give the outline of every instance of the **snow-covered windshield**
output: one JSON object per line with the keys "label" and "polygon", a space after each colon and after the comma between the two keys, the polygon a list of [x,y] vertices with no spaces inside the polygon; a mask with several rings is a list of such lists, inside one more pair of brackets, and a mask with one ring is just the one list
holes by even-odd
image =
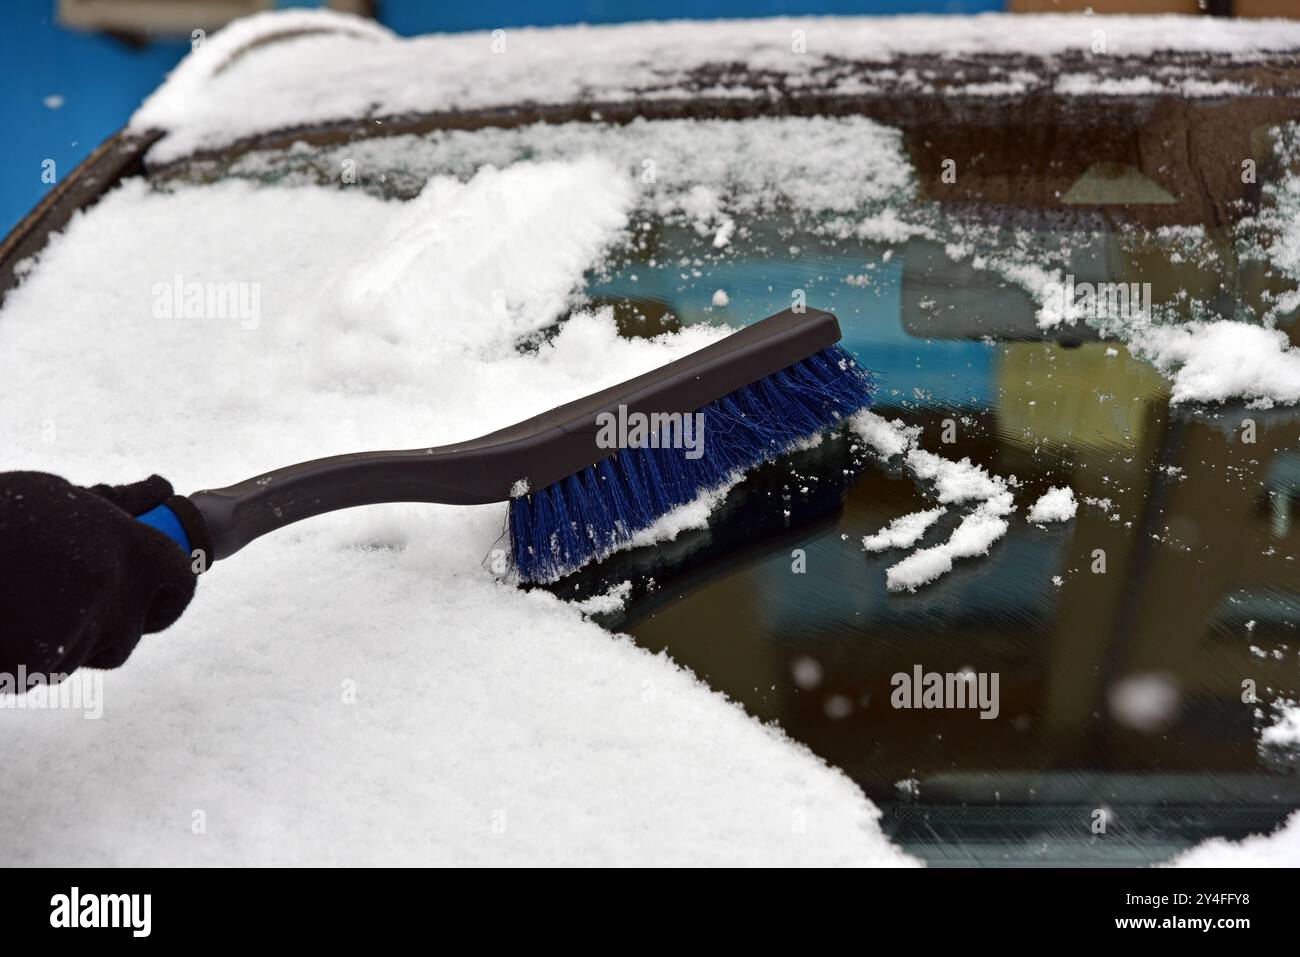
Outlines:
{"label": "snow-covered windshield", "polygon": [[[591,191],[630,182],[619,230],[564,308],[514,328],[513,350],[533,354],[606,322],[634,341],[704,327],[743,325],[802,301],[838,314],[848,347],[879,379],[875,416],[758,472],[676,523],[672,541],[626,553],[556,583],[555,593],[604,612],[600,621],[675,659],[850,774],[885,810],[885,828],[910,850],[932,859],[1159,861],[1197,839],[1270,828],[1300,803],[1286,721],[1295,722],[1298,572],[1295,564],[1300,376],[1294,317],[1297,301],[1295,127],[1289,103],[1228,111],[1221,101],[1117,110],[1101,99],[1052,126],[954,118],[909,131],[863,117],[575,123],[443,132],[248,153],[169,169],[156,187],[217,180],[337,188],[422,203],[432,176],[476,184],[486,168],[524,171],[539,163],[588,164]],[[958,712],[890,708],[891,678],[920,664],[928,672],[1000,675],[998,721]],[[1099,806],[1115,818],[1104,844],[1084,825]],[[951,162],[975,127],[983,149],[964,169]],[[1240,176],[1247,151],[1254,158],[1255,180]],[[548,229],[537,217],[502,228]]]}
{"label": "snow-covered windshield", "polygon": [[[419,860],[418,827],[444,860],[544,861],[557,840],[573,862],[602,861],[658,843],[684,862],[1161,862],[1206,838],[1269,831],[1300,805],[1298,486],[1300,479],[1300,101],[1278,93],[1260,51],[1300,46],[1293,29],[1191,26],[1161,56],[1163,25],[1115,19],[1130,58],[1091,63],[1084,18],[1041,18],[994,69],[974,52],[1003,42],[986,20],[809,28],[810,56],[789,60],[790,23],[613,28],[589,70],[567,56],[580,30],[511,34],[518,58],[445,37],[373,52],[378,34],[253,51],[248,70],[228,68],[217,38],[141,111],[135,127],[162,130],[147,176],[130,178],[52,240],[0,312],[0,380],[8,408],[0,440],[16,464],[101,482],[158,471],[186,490],[222,485],[291,462],[352,450],[440,445],[483,434],[664,364],[765,316],[800,304],[836,313],[850,349],[879,381],[874,410],[664,519],[639,546],[532,591],[512,583],[501,546],[504,507],[385,506],[325,516],[259,541],[229,563],[139,668],[112,675],[135,741],[174,734],[130,702],[158,703],[216,770],[206,799],[233,818],[261,812],[266,778],[290,771],[302,796],[274,793],[276,814],[318,820],[313,794],[330,793],[329,826],[294,829],[286,860],[320,860],[324,846]],[[122,829],[147,862],[191,859],[148,816],[168,798],[168,762],[147,758],[117,802],[142,811]],[[527,89],[558,105],[591,89],[639,116],[542,123],[498,111]],[[487,111],[444,123],[432,112],[401,135],[375,136],[378,118],[438,108]],[[767,110],[768,88],[840,97],[823,111]],[[59,745],[68,762],[113,762],[122,747],[81,738]],[[1047,77],[1021,61],[1026,38],[1064,58]],[[277,65],[299,79],[276,85],[263,112],[245,107]],[[53,753],[54,726],[27,724],[31,753]],[[527,839],[482,850],[485,824]],[[364,689],[361,709],[337,707],[339,682]],[[666,102],[691,95],[712,104],[697,117]],[[240,848],[209,842],[210,861],[238,860]],[[1203,66],[1209,55],[1243,58],[1222,75]],[[813,753],[745,718],[718,691]],[[470,67],[497,70],[495,85],[463,81]],[[875,62],[870,85],[844,56]]]}

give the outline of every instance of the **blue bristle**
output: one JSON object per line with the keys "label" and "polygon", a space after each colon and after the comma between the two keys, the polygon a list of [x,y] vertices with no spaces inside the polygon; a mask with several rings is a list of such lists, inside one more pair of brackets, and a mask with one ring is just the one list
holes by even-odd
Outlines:
{"label": "blue bristle", "polygon": [[511,500],[509,522],[514,564],[521,581],[551,581],[617,549],[672,509],[693,501],[702,493],[720,487],[738,473],[779,456],[796,443],[834,425],[870,404],[874,384],[869,373],[839,346],[833,346],[704,406],[703,457],[688,460],[685,449],[644,447],[621,449],[577,474]]}

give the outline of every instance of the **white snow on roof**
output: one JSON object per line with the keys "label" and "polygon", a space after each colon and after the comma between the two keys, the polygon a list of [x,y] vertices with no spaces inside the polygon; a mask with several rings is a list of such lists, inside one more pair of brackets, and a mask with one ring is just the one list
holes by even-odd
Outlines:
{"label": "white snow on roof", "polygon": [[[1215,18],[1054,15],[1022,16],[991,14],[968,17],[921,16],[662,22],[593,27],[529,28],[400,39],[365,21],[328,11],[262,13],[230,25],[186,58],[132,119],[131,128],[168,130],[151,157],[163,161],[259,132],[311,123],[406,113],[486,108],[528,103],[552,104],[693,95],[754,97],[770,95],[764,83],[753,84],[754,73],[793,88],[816,81],[819,74],[842,60],[885,62],[896,56],[1021,54],[1045,59],[1072,52],[1090,56],[1100,30],[1105,34],[1105,59],[1160,51],[1211,52],[1243,59],[1300,48],[1300,23],[1228,21]],[[860,92],[863,78],[851,75],[835,78],[845,93]],[[693,73],[710,64],[725,68],[703,81]],[[1023,85],[1023,70],[1008,81]]]}
{"label": "white snow on roof", "polygon": [[[577,608],[541,591],[523,592],[497,577],[505,505],[464,508],[397,504],[323,516],[258,541],[204,575],[188,613],[164,634],[146,637],[126,668],[105,674],[102,720],[88,723],[79,711],[7,710],[1,751],[0,802],[18,826],[0,832],[0,859],[12,864],[775,864],[912,864],[880,832],[877,810],[848,778],[772,728],[763,726],[670,660],[603,631]],[[535,352],[499,347],[511,335],[540,327],[620,228],[628,175],[599,159],[487,170],[467,182],[435,180],[415,203],[388,203],[355,190],[259,188],[238,181],[158,193],[131,179],[57,235],[0,312],[0,443],[7,467],[52,470],[80,483],[132,481],[157,470],[183,491],[233,482],[271,467],[342,451],[442,444],[492,430],[658,366],[719,337],[721,330],[694,329],[653,341],[619,339],[610,314],[576,316]],[[176,307],[173,291],[235,282],[255,315]]]}

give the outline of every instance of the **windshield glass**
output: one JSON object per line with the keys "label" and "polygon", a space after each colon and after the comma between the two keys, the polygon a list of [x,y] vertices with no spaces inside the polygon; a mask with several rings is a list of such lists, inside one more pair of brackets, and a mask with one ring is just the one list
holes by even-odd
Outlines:
{"label": "windshield glass", "polygon": [[[885,829],[908,850],[935,863],[1157,862],[1206,837],[1268,831],[1300,804],[1297,749],[1267,732],[1300,696],[1298,654],[1297,485],[1300,469],[1296,414],[1243,372],[1230,382],[1204,371],[1204,351],[1241,327],[1299,343],[1295,225],[1300,189],[1292,172],[1299,106],[1266,97],[1240,101],[1087,99],[1050,110],[1006,103],[893,116],[563,124],[431,133],[209,158],[157,172],[155,189],[227,179],[356,187],[400,202],[417,195],[431,175],[466,179],[484,166],[598,154],[635,173],[641,190],[629,228],[572,301],[573,311],[611,310],[624,337],[650,337],[698,324],[741,326],[800,303],[837,314],[847,348],[877,377],[876,420],[856,424],[749,474],[712,508],[706,523],[653,546],[620,553],[548,586],[563,598],[620,597],[598,620],[677,661],[849,774],[884,810]],[[904,556],[954,538],[966,518],[1010,490],[1017,508],[994,518],[1007,528],[936,575]],[[917,545],[882,547],[877,535],[898,518],[942,509]],[[1068,486],[1078,509],[1067,521],[1030,520],[1042,495]],[[943,476],[961,464],[993,492],[963,499],[944,493]],[[966,706],[929,707],[922,692],[931,677],[968,692]],[[516,343],[527,351],[564,326],[564,317]],[[879,431],[936,459],[893,453]]]}

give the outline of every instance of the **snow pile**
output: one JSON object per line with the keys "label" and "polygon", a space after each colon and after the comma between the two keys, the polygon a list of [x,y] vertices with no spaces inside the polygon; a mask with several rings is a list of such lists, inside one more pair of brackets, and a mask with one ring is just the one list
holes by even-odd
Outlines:
{"label": "snow pile", "polygon": [[[487,167],[466,184],[447,177],[434,179],[416,199],[397,207],[391,223],[337,281],[327,299],[344,314],[340,324],[349,331],[363,328],[390,341],[405,341],[429,333],[430,296],[438,297],[437,337],[445,347],[496,351],[509,348],[519,338],[552,322],[564,309],[575,280],[625,224],[632,197],[631,183],[605,161],[593,158],[571,163],[523,164],[505,173]],[[460,265],[452,280],[431,289],[429,277],[446,271],[445,263]],[[492,321],[484,321],[483,303],[491,304]]]}
{"label": "snow pile", "polygon": [[[1292,345],[1284,331],[1245,321],[1226,320],[1153,323],[1148,316],[1106,316],[1086,321],[1106,334],[1125,343],[1133,354],[1151,363],[1171,380],[1171,403],[1219,403],[1242,399],[1268,406],[1275,404],[1294,405],[1300,402],[1300,349]],[[1048,303],[1039,313],[1039,327],[1049,329],[1061,325],[1064,317]],[[1021,285],[1035,295],[1042,288],[1032,281]]]}
{"label": "snow pile", "polygon": [[1300,348],[1291,345],[1285,332],[1243,322],[1220,320],[1212,322],[1193,322],[1177,325],[1137,325],[1125,336],[1130,349],[1153,364],[1172,380],[1171,402],[1223,402],[1234,398],[1292,405],[1300,402]]}
{"label": "snow pile", "polygon": [[[0,860],[10,864],[80,865],[271,864],[912,864],[881,835],[876,809],[847,778],[673,664],[587,622],[583,610],[542,591],[522,592],[497,578],[505,504],[472,508],[396,504],[322,516],[260,540],[206,574],[188,613],[166,633],[146,638],[126,668],[105,674],[101,721],[70,711],[7,711],[0,797],[14,826],[0,834]],[[8,467],[52,470],[80,483],[132,481],[157,470],[184,491],[236,481],[271,467],[343,451],[442,444],[481,434],[661,365],[724,334],[699,327],[653,341],[619,339],[611,315],[577,315],[533,349],[497,348],[511,336],[537,328],[621,229],[625,174],[598,162],[513,167],[466,182],[436,181],[413,207],[348,190],[261,188],[235,182],[158,194],[133,179],[75,218],[0,310],[0,441]],[[220,314],[161,318],[154,306],[178,276],[188,283],[245,283],[261,291],[258,323]]]}
{"label": "snow pile", "polygon": [[[1151,363],[1172,382],[1170,401],[1174,403],[1218,403],[1241,399],[1269,406],[1274,404],[1293,405],[1300,402],[1300,348],[1291,345],[1286,333],[1271,326],[1236,320],[1157,322],[1144,313],[1111,314],[1103,301],[1097,301],[1099,314],[1083,320],[1107,337],[1118,339],[1135,355]],[[948,244],[947,253],[954,260],[970,258],[976,269],[991,269],[1025,289],[1040,303],[1036,322],[1043,331],[1077,323],[1077,317],[1065,315],[1058,297],[1044,292],[1062,287],[1062,272],[1049,264],[1011,264],[1007,259],[973,254],[971,244]]]}
{"label": "snow pile", "polygon": [[1027,516],[1029,522],[1039,524],[1054,522],[1065,522],[1075,517],[1077,510],[1077,504],[1072,488],[1066,487],[1052,487],[1034,503]]}
{"label": "snow pile", "polygon": [[954,461],[914,447],[908,452],[905,463],[918,478],[933,483],[938,501],[942,503],[959,503],[975,500],[983,502],[1008,494],[1005,481],[986,472],[982,467],[972,464],[968,458]]}
{"label": "snow pile", "polygon": [[1250,836],[1241,841],[1231,841],[1221,838],[1210,839],[1173,859],[1167,866],[1187,868],[1214,867],[1295,867],[1300,865],[1300,811],[1291,815],[1283,825],[1271,834]]}
{"label": "snow pile", "polygon": [[[903,455],[902,464],[915,478],[931,486],[931,494],[941,506],[974,503],[973,509],[965,515],[946,541],[930,547],[919,549],[886,570],[886,587],[891,591],[913,591],[934,581],[951,571],[956,560],[984,555],[1009,530],[1006,518],[1015,508],[1009,480],[991,474],[965,457],[957,462],[918,448],[919,429],[906,427],[899,421],[889,422],[873,412],[863,412],[850,419],[852,429],[886,460]],[[947,510],[942,507],[901,516],[881,531],[862,540],[866,551],[880,551],[895,547],[912,547]]]}
{"label": "snow pile", "polygon": [[921,430],[916,427],[908,428],[899,420],[889,421],[874,412],[867,410],[857,413],[850,421],[851,426],[856,434],[867,442],[878,454],[887,459],[900,454],[915,446]]}
{"label": "snow pile", "polygon": [[[225,28],[189,56],[131,120],[131,128],[168,131],[150,156],[160,162],[266,131],[331,121],[419,112],[471,110],[519,104],[607,103],[685,97],[768,99],[775,89],[819,88],[832,93],[861,94],[888,78],[928,89],[923,78],[887,67],[897,57],[1024,55],[1043,63],[1065,54],[1091,54],[1097,20],[1070,15],[945,17],[935,16],[783,19],[654,23],[440,35],[400,40],[364,21],[336,13],[289,11],[256,15]],[[1108,58],[1139,56],[1155,51],[1210,52],[1249,61],[1300,48],[1300,24],[1161,17],[1112,16],[1104,21]],[[1027,71],[1019,70],[996,82],[1022,88]]]}

